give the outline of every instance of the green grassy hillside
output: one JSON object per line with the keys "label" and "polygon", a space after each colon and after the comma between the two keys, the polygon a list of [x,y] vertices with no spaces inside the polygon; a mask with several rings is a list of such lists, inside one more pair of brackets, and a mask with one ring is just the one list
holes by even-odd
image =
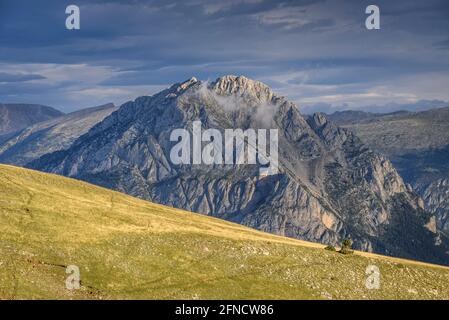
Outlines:
{"label": "green grassy hillside", "polygon": [[[176,299],[380,299],[428,299],[449,298],[449,268],[362,253],[346,255],[324,250],[324,246],[271,235],[220,220],[151,203],[75,180],[9,166],[0,165],[0,299]],[[65,268],[69,265],[76,265],[80,267],[82,285],[79,290],[66,290],[65,285],[66,275]],[[365,286],[367,265],[377,265],[381,272],[381,289],[369,291]]]}

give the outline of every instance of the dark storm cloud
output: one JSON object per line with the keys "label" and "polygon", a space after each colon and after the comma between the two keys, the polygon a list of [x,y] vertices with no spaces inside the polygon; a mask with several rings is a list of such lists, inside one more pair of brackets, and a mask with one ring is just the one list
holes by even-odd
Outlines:
{"label": "dark storm cloud", "polygon": [[39,80],[44,79],[46,78],[42,76],[37,74],[14,74],[2,72],[0,72],[0,83],[1,83],[24,82],[34,80]]}
{"label": "dark storm cloud", "polygon": [[449,39],[446,40],[442,41],[440,41],[435,43],[434,46],[441,49],[449,49]]}
{"label": "dark storm cloud", "polygon": [[[202,79],[212,79],[224,74],[242,74],[265,81],[292,99],[312,105],[322,97],[325,103],[342,105],[341,100],[356,103],[384,96],[387,103],[396,99],[447,98],[443,88],[449,72],[448,50],[449,28],[449,2],[442,0],[418,1],[375,1],[381,8],[381,31],[368,31],[364,28],[365,8],[373,1],[303,0],[290,1],[242,0],[186,0],[182,1],[152,0],[133,1],[111,0],[39,0],[0,0],[0,101],[17,100],[26,95],[28,100],[41,99],[35,103],[48,103],[46,99],[71,108],[88,105],[90,100],[102,98],[119,103],[138,94],[151,93],[153,89],[195,76]],[[81,10],[81,30],[69,31],[65,29],[65,7],[70,4],[77,4]],[[431,78],[439,80],[439,84],[418,87],[414,82]],[[379,101],[365,101],[373,105]]]}

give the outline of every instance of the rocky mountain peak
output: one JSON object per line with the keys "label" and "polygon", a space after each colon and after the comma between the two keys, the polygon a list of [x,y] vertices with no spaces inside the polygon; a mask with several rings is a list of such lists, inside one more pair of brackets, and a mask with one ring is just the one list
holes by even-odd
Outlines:
{"label": "rocky mountain peak", "polygon": [[322,127],[328,123],[328,119],[327,119],[325,114],[321,113],[314,113],[311,117],[309,123],[312,127],[317,128],[318,128]]}
{"label": "rocky mountain peak", "polygon": [[[75,141],[70,148],[44,156],[27,165],[32,168],[59,174],[87,181],[159,203],[214,216],[280,235],[335,245],[348,237],[354,239],[354,248],[410,258],[448,263],[449,241],[444,240],[435,248],[435,236],[425,225],[429,222],[430,215],[419,207],[415,195],[407,191],[402,179],[388,161],[368,148],[355,136],[335,125],[320,113],[305,119],[294,104],[276,95],[265,84],[240,76],[225,76],[208,85],[193,78],[150,97],[142,97],[127,103]],[[174,129],[184,128],[191,132],[193,121],[201,121],[203,129],[215,129],[221,132],[231,129],[277,129],[279,169],[278,174],[266,176],[260,174],[260,164],[191,163],[191,153],[187,162],[181,164],[172,162],[172,149],[176,142],[170,139]]]}
{"label": "rocky mountain peak", "polygon": [[261,82],[242,76],[227,75],[217,79],[216,81],[211,84],[211,87],[217,94],[226,96],[231,95],[237,95],[243,97],[249,97],[255,99],[259,103],[264,103],[271,102],[276,96],[269,87]]}
{"label": "rocky mountain peak", "polygon": [[196,85],[200,85],[202,83],[195,77],[193,77],[183,82],[174,84],[168,89],[160,93],[159,94],[163,93],[167,98],[179,96],[190,88]]}
{"label": "rocky mountain peak", "polygon": [[187,89],[193,85],[199,82],[199,80],[195,77],[193,77],[188,80],[180,84],[179,87],[181,90],[185,90]]}

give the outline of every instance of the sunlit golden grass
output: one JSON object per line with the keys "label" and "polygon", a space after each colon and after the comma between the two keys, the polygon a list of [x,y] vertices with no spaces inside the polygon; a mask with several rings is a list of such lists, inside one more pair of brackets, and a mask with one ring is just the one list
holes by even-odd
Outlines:
{"label": "sunlit golden grass", "polygon": [[[449,297],[449,268],[363,253],[347,256],[325,250],[323,245],[268,234],[217,219],[151,203],[76,180],[0,164],[0,298],[7,299],[265,299],[436,299]],[[365,287],[366,267],[371,264],[378,266],[381,271],[381,289],[369,290]],[[81,271],[81,290],[67,290],[65,286],[67,265],[77,265]]]}

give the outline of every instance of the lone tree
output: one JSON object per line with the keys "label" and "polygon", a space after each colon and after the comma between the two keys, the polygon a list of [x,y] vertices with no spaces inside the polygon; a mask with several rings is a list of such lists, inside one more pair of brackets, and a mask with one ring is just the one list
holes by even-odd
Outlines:
{"label": "lone tree", "polygon": [[352,254],[353,252],[353,250],[351,248],[353,243],[351,239],[347,238],[342,241],[342,246],[339,252],[343,254]]}

